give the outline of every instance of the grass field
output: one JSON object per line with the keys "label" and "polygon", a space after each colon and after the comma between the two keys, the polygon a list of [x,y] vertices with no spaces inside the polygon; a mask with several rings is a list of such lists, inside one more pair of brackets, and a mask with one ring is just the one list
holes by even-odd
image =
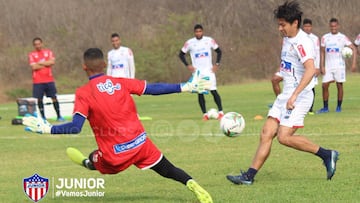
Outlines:
{"label": "grass field", "polygon": [[[240,169],[246,170],[250,164],[257,146],[260,132],[264,120],[258,121],[253,119],[255,115],[266,116],[269,104],[274,100],[270,82],[262,81],[245,84],[219,87],[225,112],[236,111],[242,113],[246,120],[246,128],[242,136],[231,139],[220,134],[218,121],[212,120],[205,122],[201,121],[201,116],[195,95],[185,94],[135,97],[140,115],[151,116],[153,120],[143,122],[148,133],[169,160],[192,175],[212,196],[215,202],[360,202],[360,179],[359,175],[360,163],[360,90],[360,74],[349,74],[347,83],[345,83],[345,96],[342,113],[335,113],[336,97],[335,85],[331,84],[330,113],[321,115],[307,116],[305,120],[305,128],[298,130],[299,134],[304,134],[313,141],[327,148],[337,149],[341,153],[336,174],[331,181],[327,181],[325,168],[318,157],[281,146],[276,140],[274,142],[271,156],[258,174],[254,185],[250,186],[233,185],[224,178],[228,174],[238,173]],[[8,203],[15,202],[31,202],[23,191],[23,179],[36,173],[50,179],[49,193],[40,202],[120,202],[125,203],[150,202],[157,203],[180,202],[197,202],[195,196],[182,185],[174,181],[162,178],[150,170],[142,171],[133,166],[118,175],[102,175],[95,171],[89,171],[72,163],[65,154],[65,149],[70,146],[76,147],[87,154],[97,147],[87,123],[80,135],[41,135],[24,132],[23,126],[11,126],[11,119],[17,115],[17,107],[15,103],[0,105],[0,152],[2,156],[0,175],[0,202]],[[53,192],[59,178],[105,178],[104,197],[54,197]],[[317,86],[315,110],[321,108],[321,88]],[[215,107],[211,96],[206,96],[208,108]]]}

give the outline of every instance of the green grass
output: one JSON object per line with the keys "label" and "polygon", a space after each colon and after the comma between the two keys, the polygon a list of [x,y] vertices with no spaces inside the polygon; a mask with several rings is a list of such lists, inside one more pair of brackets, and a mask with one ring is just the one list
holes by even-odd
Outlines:
{"label": "green grass", "polygon": [[[246,120],[246,129],[241,137],[231,138],[220,135],[218,121],[212,120],[205,122],[201,121],[201,115],[197,102],[196,95],[187,94],[135,97],[140,115],[151,116],[153,120],[143,122],[151,138],[163,152],[169,160],[192,175],[212,196],[215,202],[360,202],[359,185],[360,153],[360,90],[360,74],[348,75],[348,80],[345,84],[345,96],[342,113],[335,113],[336,97],[335,84],[331,84],[330,113],[322,115],[306,116],[305,127],[297,132],[304,135],[321,146],[338,150],[341,154],[336,174],[331,181],[327,181],[325,169],[320,159],[315,156],[284,147],[275,140],[271,155],[256,177],[256,182],[251,186],[232,185],[224,176],[230,173],[238,173],[240,169],[247,169],[250,164],[257,146],[260,132],[264,120],[258,121],[252,120],[255,115],[266,116],[268,109],[267,105],[273,102],[274,98],[269,81],[262,81],[245,84],[219,87],[225,112],[236,111],[242,113]],[[41,135],[24,132],[22,126],[11,126],[11,121],[17,114],[17,107],[15,103],[0,105],[0,147],[1,160],[0,181],[0,202],[32,202],[24,195],[22,183],[23,179],[37,173],[44,177],[50,178],[50,188],[48,194],[41,202],[152,202],[156,203],[181,202],[196,202],[196,197],[182,185],[174,181],[162,178],[150,170],[142,171],[134,167],[116,175],[102,175],[95,171],[88,171],[74,164],[66,157],[65,149],[70,146],[76,147],[88,155],[97,146],[87,123],[80,135]],[[82,197],[52,197],[52,181],[53,177],[56,183],[58,178],[105,178],[105,197],[100,198]],[[321,108],[321,87],[317,86],[315,110]],[[215,107],[211,95],[207,97],[208,108]]]}

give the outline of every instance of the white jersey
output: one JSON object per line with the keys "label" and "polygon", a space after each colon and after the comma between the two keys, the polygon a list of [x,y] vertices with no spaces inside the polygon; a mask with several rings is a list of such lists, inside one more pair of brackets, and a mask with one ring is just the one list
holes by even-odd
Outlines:
{"label": "white jersey", "polygon": [[[282,47],[281,56],[280,73],[283,78],[283,95],[290,95],[295,89],[298,85],[302,79],[305,69],[303,63],[310,59],[315,59],[314,46],[313,41],[309,37],[304,31],[300,29],[296,36],[291,38],[285,37],[283,43]],[[310,82],[304,90],[310,90],[314,87],[314,83]]]}
{"label": "white jersey", "polygon": [[117,49],[112,49],[112,50],[108,52],[108,60],[107,71],[107,75],[114,77],[135,78],[135,70],[134,57],[132,52],[131,49],[126,47],[121,46]]}
{"label": "white jersey", "polygon": [[315,63],[315,68],[319,69],[320,67],[320,42],[319,37],[315,35],[312,33],[308,34],[308,35],[312,40],[314,44],[315,54],[314,65]]}
{"label": "white jersey", "polygon": [[355,45],[360,46],[360,33],[356,38],[354,42]]}
{"label": "white jersey", "polygon": [[[320,42],[319,37],[318,37],[312,33],[308,34],[308,36],[312,39],[314,46],[315,55],[314,64],[316,69],[320,69]],[[314,76],[312,82],[313,82],[315,86],[316,85],[318,84],[318,80],[317,76]]]}
{"label": "white jersey", "polygon": [[181,50],[182,52],[186,53],[190,50],[190,53],[192,64],[195,68],[200,70],[201,73],[210,73],[213,66],[212,61],[212,49],[216,50],[219,46],[213,38],[206,36],[204,36],[200,39],[195,38],[197,37],[192,38],[185,42],[185,43]]}
{"label": "white jersey", "polygon": [[321,47],[325,47],[325,68],[328,69],[332,69],[341,68],[345,69],[345,61],[343,57],[342,56],[341,51],[345,46],[349,46],[353,43],[343,34],[339,32],[336,34],[328,33],[324,35],[321,39]]}

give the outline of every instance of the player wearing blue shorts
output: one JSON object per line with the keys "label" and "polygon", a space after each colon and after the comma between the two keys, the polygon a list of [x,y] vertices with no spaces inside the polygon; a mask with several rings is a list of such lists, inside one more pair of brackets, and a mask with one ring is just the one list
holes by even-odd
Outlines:
{"label": "player wearing blue shorts", "polygon": [[29,64],[32,68],[33,90],[33,97],[37,99],[39,110],[42,117],[45,118],[44,107],[43,100],[44,94],[48,97],[52,98],[53,105],[55,110],[57,114],[57,121],[64,121],[60,114],[60,106],[56,96],[57,91],[56,90],[54,79],[52,72],[52,67],[55,63],[55,57],[52,51],[48,49],[43,48],[43,43],[41,38],[37,37],[33,39],[33,45],[35,50],[29,53],[28,56]]}
{"label": "player wearing blue shorts", "polygon": [[26,130],[40,133],[63,134],[75,134],[80,132],[86,119],[88,119],[96,140],[98,148],[87,158],[79,151],[74,148],[68,148],[67,152],[70,158],[78,164],[92,170],[97,170],[103,174],[116,174],[124,170],[133,165],[141,169],[151,169],[163,177],[172,179],[186,185],[188,189],[194,193],[200,202],[205,203],[213,203],[212,198],[191,176],[181,169],[173,165],[161,152],[153,143],[147,134],[138,117],[135,103],[131,94],[142,95],[155,95],[186,92],[201,92],[210,87],[209,80],[198,78],[199,74],[195,74],[192,80],[186,83],[176,84],[170,84],[160,83],[150,84],[142,80],[123,78],[115,78],[104,74],[105,64],[103,53],[99,48],[90,48],[84,54],[84,63],[83,68],[86,72],[89,78],[89,82],[77,89],[75,95],[74,114],[72,122],[52,126],[46,121],[32,116],[23,118],[23,124],[27,126]]}
{"label": "player wearing blue shorts", "polygon": [[284,37],[284,42],[282,46],[281,56],[280,73],[283,78],[283,88],[282,93],[278,95],[271,109],[269,110],[268,117],[261,132],[260,142],[251,165],[247,171],[243,172],[239,175],[228,175],[227,179],[235,184],[244,184],[251,185],[254,181],[254,177],[266,161],[270,154],[273,139],[277,137],[279,143],[297,150],[311,153],[316,155],[322,159],[325,165],[327,173],[327,179],[330,180],[333,176],[335,172],[339,153],[337,151],[325,149],[313,143],[303,136],[295,135],[297,129],[304,126],[304,118],[312,104],[313,96],[312,88],[315,84],[311,82],[316,71],[314,63],[315,56],[313,42],[304,31],[300,29],[302,12],[296,0],[291,2],[286,2],[278,7],[274,12],[275,17],[278,22],[278,29]]}

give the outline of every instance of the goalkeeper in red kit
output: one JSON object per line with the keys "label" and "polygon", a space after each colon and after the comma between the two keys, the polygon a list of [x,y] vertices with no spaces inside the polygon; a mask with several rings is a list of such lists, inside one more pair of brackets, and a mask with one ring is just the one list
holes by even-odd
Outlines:
{"label": "goalkeeper in red kit", "polygon": [[91,170],[97,170],[103,174],[115,174],[124,170],[133,165],[141,169],[151,169],[160,175],[180,182],[187,186],[196,196],[200,202],[207,203],[213,202],[211,197],[208,192],[201,187],[191,176],[181,169],[174,166],[161,152],[153,143],[148,136],[143,126],[139,120],[135,104],[131,94],[144,95],[156,95],[185,92],[205,92],[210,85],[208,78],[200,78],[199,74],[195,74],[188,82],[178,84],[158,83],[151,84],[141,80],[124,78],[114,78],[103,73],[106,65],[102,51],[97,48],[90,48],[84,54],[84,61],[83,68],[89,78],[89,82],[81,87],[77,89],[75,96],[74,113],[72,122],[52,126],[47,121],[37,117],[29,116],[23,118],[23,124],[27,126],[26,130],[39,133],[64,134],[75,134],[80,132],[87,118],[95,136],[98,147],[98,149],[92,152],[87,159],[80,151],[73,148],[68,148],[67,153],[73,161]]}

